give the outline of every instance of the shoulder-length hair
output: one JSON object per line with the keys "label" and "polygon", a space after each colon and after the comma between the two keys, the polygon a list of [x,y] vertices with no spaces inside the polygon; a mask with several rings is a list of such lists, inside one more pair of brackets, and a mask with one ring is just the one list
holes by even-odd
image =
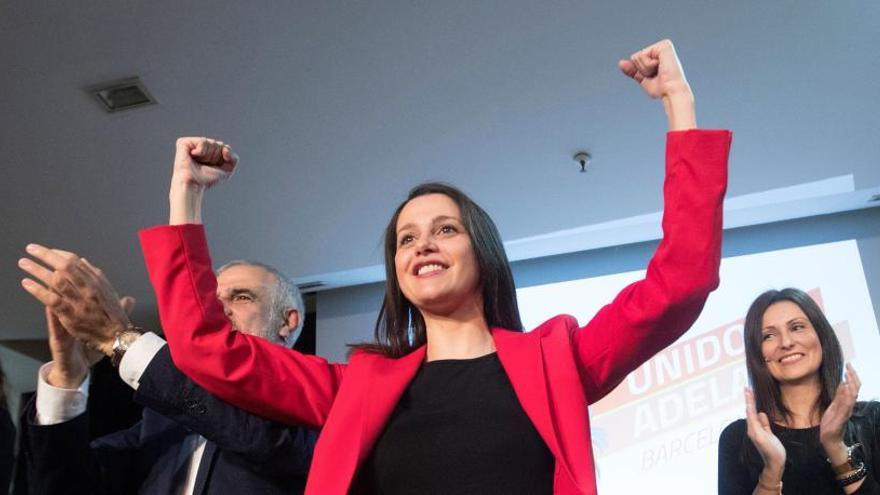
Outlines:
{"label": "shoulder-length hair", "polygon": [[818,370],[821,387],[819,396],[814,407],[822,414],[830,404],[841,381],[844,363],[842,350],[833,328],[816,302],[807,293],[795,288],[787,288],[780,290],[770,290],[760,295],[752,304],[747,312],[744,327],[747,370],[754,393],[757,410],[765,412],[771,419],[778,421],[791,419],[791,412],[784,403],[778,382],[771,376],[762,353],[763,334],[762,330],[763,316],[770,305],[783,301],[789,301],[799,306],[809,320],[816,332],[822,349],[822,361]]}
{"label": "shoulder-length hair", "polygon": [[518,308],[513,277],[500,235],[494,223],[485,211],[460,190],[447,184],[432,182],[416,186],[409,193],[406,200],[397,207],[384,232],[384,255],[386,276],[385,295],[374,329],[375,343],[355,344],[354,348],[378,353],[393,358],[404,356],[426,343],[427,337],[424,319],[418,309],[403,295],[396,276],[395,259],[397,248],[397,221],[402,210],[411,199],[430,194],[442,194],[450,198],[459,208],[463,225],[467,230],[478,266],[479,284],[483,301],[483,314],[488,326],[517,331],[523,331]]}

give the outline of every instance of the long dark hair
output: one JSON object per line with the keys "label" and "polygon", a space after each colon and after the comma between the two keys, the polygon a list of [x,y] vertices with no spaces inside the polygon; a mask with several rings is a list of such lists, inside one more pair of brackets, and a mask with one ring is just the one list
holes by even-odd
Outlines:
{"label": "long dark hair", "polygon": [[456,188],[446,184],[432,182],[418,185],[409,192],[407,199],[398,206],[385,229],[384,238],[384,252],[386,276],[385,295],[375,326],[375,342],[355,345],[351,347],[378,353],[395,358],[403,356],[426,343],[427,339],[424,319],[418,309],[403,295],[396,277],[395,258],[397,247],[397,221],[402,210],[411,199],[430,194],[442,194],[450,198],[460,209],[462,220],[470,239],[479,270],[479,283],[483,300],[483,314],[488,326],[517,331],[523,331],[517,304],[514,281],[498,230],[488,214],[465,194]]}
{"label": "long dark hair", "polygon": [[757,410],[765,412],[772,421],[791,420],[791,412],[784,403],[778,382],[771,376],[762,353],[762,325],[764,313],[772,304],[783,301],[789,301],[799,306],[809,320],[816,332],[822,349],[822,361],[818,372],[821,388],[815,407],[822,415],[830,404],[841,381],[844,364],[842,350],[833,328],[818,305],[807,293],[795,288],[787,288],[780,290],[770,290],[760,295],[752,304],[747,313],[744,325],[747,370],[754,393]]}

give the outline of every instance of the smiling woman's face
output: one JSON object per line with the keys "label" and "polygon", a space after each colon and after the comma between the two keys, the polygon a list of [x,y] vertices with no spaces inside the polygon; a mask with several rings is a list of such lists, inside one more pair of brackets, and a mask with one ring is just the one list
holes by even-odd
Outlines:
{"label": "smiling woman's face", "polygon": [[443,194],[428,194],[411,199],[401,211],[397,221],[396,231],[397,247],[394,260],[398,284],[405,297],[420,310],[439,315],[449,314],[466,304],[476,303],[480,297],[478,266],[469,235],[462,221],[460,209],[452,199]]}
{"label": "smiling woman's face", "polygon": [[769,306],[763,315],[762,326],[762,353],[771,376],[782,385],[803,383],[819,379],[818,372],[822,362],[822,348],[817,334],[810,321],[798,305],[790,301],[780,301]]}

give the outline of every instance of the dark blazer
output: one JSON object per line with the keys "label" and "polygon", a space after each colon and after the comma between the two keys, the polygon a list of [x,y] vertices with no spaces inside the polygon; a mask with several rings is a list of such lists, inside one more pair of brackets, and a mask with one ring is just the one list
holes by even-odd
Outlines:
{"label": "dark blazer", "polygon": [[0,494],[8,494],[13,471],[15,447],[15,440],[16,430],[11,418],[9,411],[3,403],[0,403]]}
{"label": "dark blazer", "polygon": [[61,424],[43,426],[35,424],[35,401],[27,406],[23,419],[22,440],[28,460],[31,494],[124,494],[129,493],[158,494],[173,493],[185,476],[196,433],[208,439],[198,470],[194,494],[202,495],[234,493],[272,494],[279,493],[302,493],[316,437],[314,432],[261,419],[210,395],[175,368],[166,345],[158,352],[141,377],[135,400],[145,406],[142,420],[131,428],[88,441],[88,412]]}

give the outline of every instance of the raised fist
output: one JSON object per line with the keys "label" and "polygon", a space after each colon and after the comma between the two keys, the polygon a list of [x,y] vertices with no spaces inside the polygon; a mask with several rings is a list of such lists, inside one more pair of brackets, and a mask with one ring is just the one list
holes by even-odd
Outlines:
{"label": "raised fist", "polygon": [[231,148],[221,141],[202,137],[182,137],[177,140],[172,183],[181,186],[200,186],[206,189],[231,176],[238,161],[238,156],[232,152]]}
{"label": "raised fist", "polygon": [[618,66],[624,74],[638,82],[647,94],[654,99],[659,99],[679,95],[690,95],[691,91],[671,41],[667,39],[653,44],[635,53],[627,60],[620,60]]}

